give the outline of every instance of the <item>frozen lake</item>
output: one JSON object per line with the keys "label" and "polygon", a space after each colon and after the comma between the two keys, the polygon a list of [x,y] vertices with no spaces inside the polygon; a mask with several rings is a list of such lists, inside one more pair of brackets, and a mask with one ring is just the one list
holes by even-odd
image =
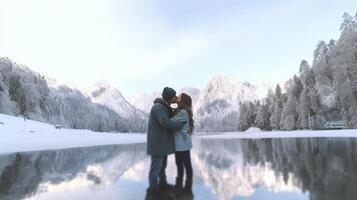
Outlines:
{"label": "frozen lake", "polygon": [[[277,199],[302,200],[306,199],[317,200],[353,200],[357,199],[357,139],[351,138],[300,138],[248,139],[201,139],[194,140],[195,146],[192,155],[194,171],[194,199],[201,200],[219,199],[236,200]],[[53,200],[62,199],[70,200],[79,199],[121,199],[144,199],[147,186],[147,177],[149,166],[149,159],[145,153],[145,143],[89,147],[46,151],[28,152],[0,155],[0,199],[4,200],[13,199],[49,199]],[[170,156],[167,172],[169,181],[173,183],[176,174],[173,156]]]}

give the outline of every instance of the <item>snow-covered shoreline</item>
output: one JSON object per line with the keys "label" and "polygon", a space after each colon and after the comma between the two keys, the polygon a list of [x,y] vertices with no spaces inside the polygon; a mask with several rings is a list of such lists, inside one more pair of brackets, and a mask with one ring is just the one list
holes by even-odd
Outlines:
{"label": "snow-covered shoreline", "polygon": [[244,132],[235,132],[217,133],[203,134],[199,134],[200,138],[211,139],[253,139],[276,138],[307,138],[305,137],[314,138],[332,138],[330,137],[337,138],[357,138],[357,129],[347,129],[343,130],[314,130],[286,131],[282,131],[260,132],[252,132],[248,133]]}
{"label": "snow-covered shoreline", "polygon": [[146,135],[142,134],[122,134],[100,133],[89,133],[92,135],[78,135],[68,134],[64,133],[64,136],[53,138],[41,135],[41,138],[36,136],[29,136],[32,138],[28,138],[29,134],[26,133],[27,138],[22,139],[25,134],[16,134],[16,136],[6,137],[1,136],[0,147],[0,154],[8,154],[18,152],[38,151],[45,150],[65,149],[69,148],[86,147],[94,146],[113,145],[123,144],[146,143]]}
{"label": "snow-covered shoreline", "polygon": [[[18,152],[34,151],[60,149],[82,147],[123,144],[144,143],[146,142],[146,134],[140,133],[99,133],[88,130],[64,129],[56,130],[54,126],[49,124],[30,120],[25,121],[21,118],[7,115],[0,114],[0,154],[6,154]],[[216,133],[196,133],[195,138],[214,139],[249,139],[272,138],[303,138],[310,137],[315,138],[319,137],[328,138],[332,137],[357,138],[357,129],[352,129],[348,130],[337,130],[315,131],[287,131],[265,132],[238,132]]]}
{"label": "snow-covered shoreline", "polygon": [[0,114],[0,154],[7,154],[17,152],[34,151],[45,150],[60,149],[93,146],[136,143],[146,143],[146,135],[138,133],[100,133],[89,130],[61,129],[57,131],[53,125],[40,122],[29,120],[24,121],[23,118]]}

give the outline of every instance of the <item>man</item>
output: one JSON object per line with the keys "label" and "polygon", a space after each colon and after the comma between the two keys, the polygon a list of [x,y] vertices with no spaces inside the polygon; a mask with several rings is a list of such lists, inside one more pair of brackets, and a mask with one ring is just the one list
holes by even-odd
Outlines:
{"label": "man", "polygon": [[150,113],[147,136],[147,154],[151,156],[151,162],[149,174],[149,187],[147,191],[147,195],[152,197],[161,198],[165,195],[165,189],[173,187],[167,183],[165,171],[167,163],[167,155],[175,153],[174,139],[173,134],[174,130],[178,130],[183,127],[184,123],[180,122],[174,122],[169,119],[173,116],[173,110],[170,106],[171,104],[176,103],[177,99],[176,92],[173,88],[165,87],[162,93],[162,99],[160,98],[156,99]]}

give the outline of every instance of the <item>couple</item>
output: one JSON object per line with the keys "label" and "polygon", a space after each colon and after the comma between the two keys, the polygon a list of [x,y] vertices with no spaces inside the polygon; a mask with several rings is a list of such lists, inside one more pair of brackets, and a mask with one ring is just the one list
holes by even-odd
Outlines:
{"label": "couple", "polygon": [[[177,97],[174,89],[167,87],[165,87],[162,93],[162,98],[156,99],[150,113],[147,136],[147,154],[151,156],[151,162],[149,174],[149,187],[147,190],[147,197],[150,199],[171,199],[168,195],[168,191],[173,191],[179,195],[192,195],[192,181],[193,175],[190,154],[190,150],[192,147],[192,136],[194,127],[194,123],[192,109],[192,100],[190,96],[184,93],[183,93]],[[167,164],[167,156],[174,153],[175,153],[175,157],[177,169],[177,176],[175,186],[167,183],[165,171]],[[183,185],[184,168],[186,172],[186,178],[185,185]],[[178,107],[174,109],[169,105],[177,103]]]}

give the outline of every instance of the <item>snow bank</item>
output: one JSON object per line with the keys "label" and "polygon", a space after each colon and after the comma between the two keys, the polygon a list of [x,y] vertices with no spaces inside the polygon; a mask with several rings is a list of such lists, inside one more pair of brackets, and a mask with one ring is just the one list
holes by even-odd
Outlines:
{"label": "snow bank", "polygon": [[248,133],[261,132],[263,131],[259,128],[255,127],[250,127],[249,129],[244,132]]}
{"label": "snow bank", "polygon": [[104,133],[100,133],[87,130],[64,129],[56,130],[53,125],[30,120],[23,121],[25,120],[22,118],[0,114],[0,154],[3,154],[15,152],[43,150],[68,148],[89,146],[119,144],[136,143],[142,143],[146,142],[146,134],[126,134]]}
{"label": "snow bank", "polygon": [[315,130],[293,131],[287,131],[257,132],[232,132],[219,134],[205,135],[200,135],[200,138],[211,139],[235,139],[233,138],[242,139],[249,139],[272,138],[308,138],[306,137],[315,138],[325,138],[334,137],[357,138],[357,129],[347,129],[345,130]]}

